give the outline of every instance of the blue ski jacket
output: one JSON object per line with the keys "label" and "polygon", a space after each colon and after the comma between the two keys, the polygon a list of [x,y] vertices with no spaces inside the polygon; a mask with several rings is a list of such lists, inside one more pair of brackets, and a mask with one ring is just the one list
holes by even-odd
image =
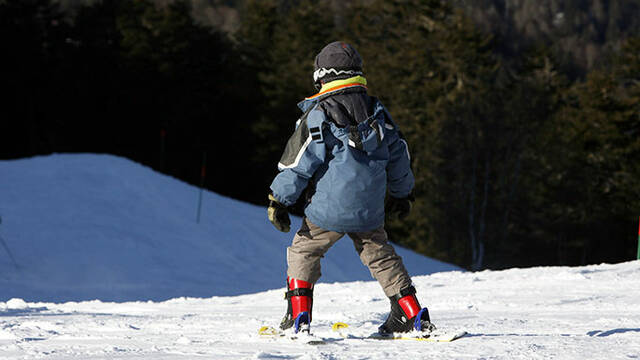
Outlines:
{"label": "blue ski jacket", "polygon": [[[400,134],[389,113],[379,100],[366,94],[366,81],[362,76],[326,84],[317,95],[306,99],[298,104],[304,114],[297,122],[295,131],[289,140],[278,166],[280,171],[270,186],[275,199],[287,206],[293,205],[308,186],[312,195],[305,208],[305,216],[313,223],[325,229],[340,232],[358,232],[372,230],[384,225],[384,200],[388,189],[390,196],[403,199],[408,196],[414,185],[414,177],[410,167],[410,157],[407,144]],[[350,102],[367,102],[367,110],[360,116],[349,110]]]}

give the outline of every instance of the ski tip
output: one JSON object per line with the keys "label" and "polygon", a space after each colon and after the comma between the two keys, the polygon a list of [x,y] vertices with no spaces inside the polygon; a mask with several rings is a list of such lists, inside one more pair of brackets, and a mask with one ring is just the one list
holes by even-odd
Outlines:
{"label": "ski tip", "polygon": [[343,322],[337,322],[332,325],[332,330],[335,331],[339,331],[343,329],[345,329],[349,327],[349,325]]}
{"label": "ski tip", "polygon": [[467,333],[466,331],[462,330],[463,331],[455,331],[443,333],[436,333],[431,336],[424,338],[425,341],[444,342],[450,342],[461,338],[468,334]]}
{"label": "ski tip", "polygon": [[258,330],[258,334],[261,335],[266,336],[277,335],[278,333],[278,331],[274,328],[270,326],[263,326]]}

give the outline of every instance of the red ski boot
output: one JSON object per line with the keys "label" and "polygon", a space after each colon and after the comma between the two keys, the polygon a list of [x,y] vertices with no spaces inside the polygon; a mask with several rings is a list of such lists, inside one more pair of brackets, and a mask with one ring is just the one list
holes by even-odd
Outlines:
{"label": "red ski boot", "polygon": [[294,332],[309,332],[313,301],[313,284],[305,281],[291,278],[287,278],[287,290],[285,297],[287,299],[288,303],[287,311],[279,327],[284,330],[294,327]]}
{"label": "red ski boot", "polygon": [[416,289],[412,286],[403,290],[397,295],[390,297],[391,305],[391,311],[384,324],[379,327],[378,333],[386,335],[393,333],[400,333],[409,332],[414,330],[422,332],[430,332],[436,329],[434,325],[430,321],[429,314],[427,308],[421,308],[419,303],[415,295]]}

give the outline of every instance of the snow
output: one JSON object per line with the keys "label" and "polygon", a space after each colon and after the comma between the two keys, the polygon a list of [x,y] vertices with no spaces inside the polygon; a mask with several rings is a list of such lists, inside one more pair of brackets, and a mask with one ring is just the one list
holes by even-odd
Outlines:
{"label": "snow", "polygon": [[[104,301],[163,300],[181,296],[198,297],[247,294],[283,286],[286,275],[286,247],[290,244],[293,232],[285,234],[278,231],[267,221],[266,208],[247,204],[205,190],[200,224],[195,222],[199,189],[126,159],[110,155],[82,154],[55,154],[55,155],[0,162],[0,301],[19,298],[29,301],[63,302],[99,299]],[[322,282],[336,282],[372,279],[369,272],[361,263],[349,240],[345,238],[332,248],[324,260]],[[418,275],[459,268],[397,247],[410,273]],[[292,230],[299,227],[301,219],[292,218]],[[246,174],[229,174],[226,176],[246,176]],[[4,239],[10,254],[2,245]]]}
{"label": "snow", "polygon": [[28,308],[28,304],[22,299],[14,298],[5,303],[6,308],[12,310],[24,309]]}
{"label": "snow", "polygon": [[[282,288],[248,295],[201,298],[178,298],[162,302],[111,302],[28,303],[24,309],[11,310],[0,302],[0,359],[189,359],[200,358],[223,359],[578,359],[640,359],[640,261],[579,267],[557,267],[484,271],[475,273],[454,271],[414,277],[420,300],[429,307],[434,323],[443,329],[465,329],[470,335],[450,343],[433,343],[369,340],[357,338],[373,333],[388,313],[388,303],[377,283],[371,281],[319,284],[315,290],[313,332],[328,339],[328,345],[314,346],[283,339],[260,338],[256,332],[261,325],[276,325],[285,311]],[[348,322],[351,338],[345,339],[329,330],[334,321]]]}
{"label": "snow", "polygon": [[[256,331],[263,325],[277,326],[287,306],[283,298],[284,251],[292,235],[277,233],[265,219],[266,209],[205,192],[202,223],[195,224],[197,189],[127,160],[108,155],[52,155],[13,161],[0,161],[0,234],[16,262],[0,247],[0,359],[393,359],[640,359],[640,261],[573,267],[545,267],[496,271],[466,272],[398,247],[413,276],[414,281],[421,303],[429,308],[433,322],[441,329],[466,330],[470,335],[450,343],[433,343],[364,339],[383,322],[389,310],[389,301],[359,261],[347,239],[340,241],[323,261],[324,282],[315,287],[313,333],[328,340],[326,345],[313,346],[285,339],[261,338]],[[331,332],[332,322],[350,323],[348,339]]]}

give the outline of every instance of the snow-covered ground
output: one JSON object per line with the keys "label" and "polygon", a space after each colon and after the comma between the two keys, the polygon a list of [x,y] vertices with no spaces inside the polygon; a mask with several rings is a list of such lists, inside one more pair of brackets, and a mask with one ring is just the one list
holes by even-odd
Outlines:
{"label": "snow-covered ground", "polygon": [[[323,261],[323,282],[315,289],[313,332],[327,339],[328,345],[314,346],[288,340],[259,338],[257,331],[261,325],[277,325],[285,310],[284,291],[285,249],[293,235],[276,232],[266,219],[266,210],[205,191],[201,223],[195,224],[198,189],[130,161],[109,155],[58,155],[0,162],[0,359],[247,359],[450,359],[640,359],[640,261],[611,265],[517,269],[471,273],[397,247],[411,273],[413,277],[422,304],[429,307],[434,323],[442,329],[465,329],[470,335],[449,344],[358,339],[374,332],[388,314],[389,302],[361,263],[348,239],[341,240]],[[343,338],[330,332],[332,322],[349,322],[351,338]],[[295,229],[301,219],[293,219]]]}
{"label": "snow-covered ground", "polygon": [[316,288],[313,327],[315,334],[330,338],[327,345],[313,346],[290,341],[258,338],[257,328],[278,323],[286,308],[280,289],[248,295],[200,299],[180,298],[158,303],[146,302],[108,303],[96,301],[58,304],[46,303],[25,303],[19,299],[0,304],[0,358],[5,359],[294,359],[634,359],[640,358],[640,261],[619,264],[569,268],[565,267],[521,269],[477,272],[445,272],[415,278],[416,287],[424,304],[429,306],[434,321],[440,328],[468,330],[469,335],[452,343],[343,339],[329,331],[332,321],[345,321],[351,325],[351,332],[354,336],[372,334],[388,312],[388,302],[375,282],[360,282],[321,284]]}
{"label": "snow-covered ground", "polygon": [[[0,302],[19,297],[27,301],[63,302],[99,299],[103,301],[164,300],[182,296],[199,297],[246,294],[281,287],[285,283],[286,250],[294,233],[285,234],[278,231],[267,221],[266,208],[243,203],[208,191],[204,192],[200,223],[196,223],[199,189],[126,159],[109,155],[81,154],[57,154],[48,156],[0,162]],[[323,282],[371,280],[369,272],[361,263],[349,239],[345,238],[338,242],[323,261]],[[460,268],[396,247],[410,273],[420,275]],[[300,218],[293,218],[292,230],[299,228]],[[212,168],[209,176],[221,176]],[[2,239],[13,257],[4,248]]]}

